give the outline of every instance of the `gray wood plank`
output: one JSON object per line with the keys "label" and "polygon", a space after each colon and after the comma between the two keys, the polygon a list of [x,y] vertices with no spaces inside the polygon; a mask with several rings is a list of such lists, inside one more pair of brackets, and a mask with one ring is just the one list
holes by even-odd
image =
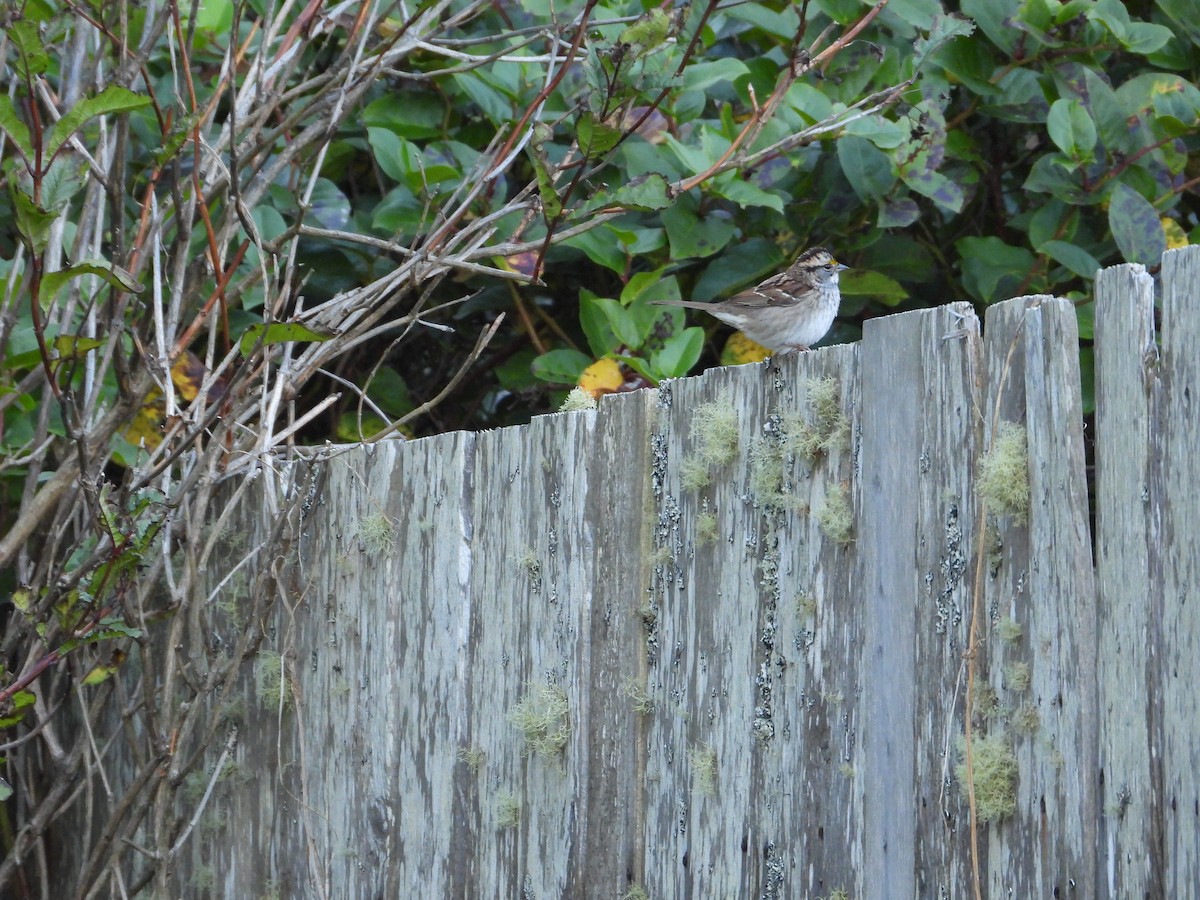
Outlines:
{"label": "gray wood plank", "polygon": [[1161,770],[1155,762],[1160,742],[1157,705],[1161,695],[1152,679],[1151,662],[1160,639],[1160,605],[1151,586],[1150,557],[1155,527],[1157,490],[1154,409],[1159,392],[1158,351],[1155,342],[1153,278],[1139,264],[1104,269],[1097,278],[1095,315],[1096,481],[1096,545],[1098,632],[1099,738],[1098,742],[1099,822],[1097,895],[1110,898],[1163,896]]}
{"label": "gray wood plank", "polygon": [[987,580],[987,609],[991,617],[977,663],[991,686],[992,710],[980,708],[976,723],[1011,754],[1016,764],[1015,812],[987,828],[991,892],[1011,891],[1015,896],[1094,895],[1096,859],[1096,615],[1084,458],[1075,312],[1069,302],[1045,296],[1010,300],[989,309],[984,332],[989,391],[986,415],[989,453],[1003,443],[1003,422],[1025,427],[1029,500],[1028,516],[1007,514],[1003,505],[992,501],[988,513],[1000,545],[993,576]]}
{"label": "gray wood plank", "polygon": [[862,349],[862,538],[858,548],[863,574],[860,604],[866,630],[862,653],[862,751],[856,764],[863,807],[862,879],[853,894],[902,898],[964,895],[967,889],[965,809],[950,780],[955,735],[960,731],[962,657],[971,597],[965,564],[975,527],[970,474],[978,425],[979,323],[966,303],[954,305],[870,321],[864,330]]}
{"label": "gray wood plank", "polygon": [[1200,731],[1197,724],[1197,685],[1200,681],[1200,248],[1193,246],[1164,254],[1162,270],[1163,291],[1162,376],[1165,392],[1160,428],[1160,529],[1154,535],[1152,571],[1162,584],[1162,651],[1155,667],[1162,698],[1163,819],[1165,894],[1181,897],[1200,891]]}

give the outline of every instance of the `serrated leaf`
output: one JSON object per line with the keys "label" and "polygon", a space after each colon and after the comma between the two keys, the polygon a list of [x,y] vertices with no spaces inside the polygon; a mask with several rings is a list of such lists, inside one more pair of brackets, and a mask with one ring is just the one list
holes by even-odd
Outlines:
{"label": "serrated leaf", "polygon": [[659,173],[647,173],[613,189],[599,193],[585,208],[591,210],[614,206],[632,210],[651,211],[663,209],[670,205],[671,201],[669,194],[667,179]]}
{"label": "serrated leaf", "polygon": [[666,13],[661,8],[654,8],[624,29],[619,36],[619,42],[638,45],[644,50],[653,49],[664,42],[669,32],[670,21]]}
{"label": "serrated leaf", "polygon": [[316,330],[300,323],[275,323],[267,324],[259,323],[249,327],[239,342],[239,348],[243,356],[249,356],[257,346],[268,346],[281,343],[297,341],[304,342],[323,342],[329,340],[335,336],[333,332]]}
{"label": "serrated leaf", "polygon": [[556,190],[545,160],[543,156],[531,147],[528,150],[528,155],[534,168],[544,217],[548,222],[558,218],[562,213],[562,204]]}
{"label": "serrated leaf", "polygon": [[54,221],[58,218],[58,214],[49,212],[38,205],[24,192],[14,188],[13,193],[17,229],[34,255],[40,255],[48,245],[50,228]]}
{"label": "serrated leaf", "polygon": [[17,48],[22,58],[23,68],[28,75],[38,75],[45,72],[49,64],[49,57],[43,46],[37,24],[31,20],[22,18],[9,23],[6,27],[7,37]]}
{"label": "serrated leaf", "polygon": [[956,14],[935,15],[932,20],[927,35],[914,41],[914,56],[912,62],[913,72],[919,70],[929,57],[949,41],[957,37],[965,37],[973,33],[975,25],[972,21]]}
{"label": "serrated leaf", "polygon": [[148,97],[116,85],[109,85],[97,95],[80,100],[57,122],[47,130],[44,151],[46,159],[54,158],[60,147],[86,122],[96,116],[117,114],[134,110],[149,105],[151,101]]}
{"label": "serrated leaf", "polygon": [[126,270],[106,260],[101,259],[83,260],[83,261],[67,268],[46,274],[41,282],[39,290],[39,302],[43,308],[49,308],[57,294],[70,280],[86,275],[98,276],[112,286],[129,293],[140,293],[146,289]]}
{"label": "serrated leaf", "polygon": [[42,181],[41,192],[41,203],[47,211],[57,212],[87,183],[82,173],[84,164],[77,154],[63,154],[54,160]]}
{"label": "serrated leaf", "polygon": [[599,121],[591,111],[586,111],[578,119],[576,129],[577,140],[581,151],[589,157],[601,156],[615,147],[621,139],[621,131],[617,128]]}
{"label": "serrated leaf", "polygon": [[34,154],[28,128],[18,115],[11,99],[7,94],[0,94],[0,128],[16,146],[27,165],[31,165]]}
{"label": "serrated leaf", "polygon": [[1075,99],[1059,99],[1052,104],[1047,121],[1047,128],[1052,141],[1064,154],[1081,163],[1088,163],[1095,159],[1095,146],[1097,138],[1097,129],[1091,117],[1080,101]]}
{"label": "serrated leaf", "polygon": [[1158,212],[1143,196],[1124,183],[1117,183],[1112,191],[1108,212],[1109,226],[1117,245],[1126,261],[1151,266],[1158,265],[1166,248],[1166,240]]}

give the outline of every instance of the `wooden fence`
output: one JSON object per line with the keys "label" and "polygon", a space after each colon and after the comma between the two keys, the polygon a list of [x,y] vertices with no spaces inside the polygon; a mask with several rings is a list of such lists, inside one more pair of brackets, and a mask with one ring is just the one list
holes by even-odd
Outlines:
{"label": "wooden fence", "polygon": [[[175,875],[179,894],[245,897],[959,898],[973,896],[973,857],[984,897],[1185,897],[1200,891],[1200,617],[1200,250],[1164,257],[1161,332],[1156,338],[1154,280],[1136,265],[1105,270],[1096,281],[1094,534],[1089,506],[1075,311],[1067,301],[1035,296],[990,307],[983,330],[966,303],[868,321],[862,342],[709,373],[603,401],[598,411],[543,416],[526,426],[364,447],[293,472],[308,489],[296,552],[283,563],[290,601],[270,624],[267,654],[246,676],[234,778],[217,781]],[[968,698],[976,823],[973,828],[964,766]]]}

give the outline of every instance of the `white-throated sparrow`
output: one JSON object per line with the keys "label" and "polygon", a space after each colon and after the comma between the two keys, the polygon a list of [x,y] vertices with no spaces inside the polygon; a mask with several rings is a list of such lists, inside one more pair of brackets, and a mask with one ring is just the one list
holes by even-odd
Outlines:
{"label": "white-throated sparrow", "polygon": [[816,247],[803,252],[788,269],[721,302],[711,303],[692,301],[657,301],[657,305],[679,306],[703,310],[747,335],[750,339],[772,351],[806,350],[828,332],[840,305],[839,273],[849,267],[838,262],[826,248]]}

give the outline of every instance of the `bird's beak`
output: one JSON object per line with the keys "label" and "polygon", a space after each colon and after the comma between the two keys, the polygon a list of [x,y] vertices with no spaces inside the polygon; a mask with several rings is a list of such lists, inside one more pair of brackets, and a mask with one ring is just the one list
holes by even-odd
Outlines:
{"label": "bird's beak", "polygon": [[835,271],[840,272],[849,268],[847,265],[838,263]]}

